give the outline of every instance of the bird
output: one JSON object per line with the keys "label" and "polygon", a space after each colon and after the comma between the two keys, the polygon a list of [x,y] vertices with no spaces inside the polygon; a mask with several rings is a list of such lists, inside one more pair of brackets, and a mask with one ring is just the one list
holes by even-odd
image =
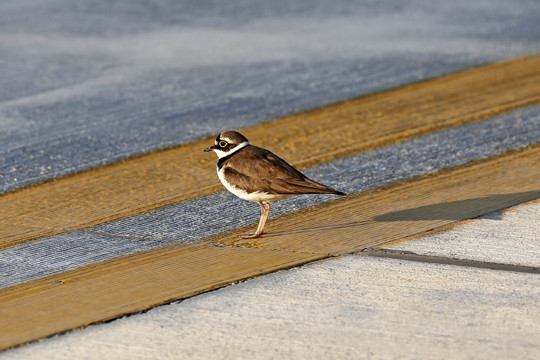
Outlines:
{"label": "bird", "polygon": [[240,237],[247,239],[259,237],[263,232],[270,210],[270,203],[301,194],[333,194],[343,196],[347,194],[314,181],[310,179],[285,161],[270,151],[250,144],[247,138],[236,131],[229,130],[222,132],[217,136],[213,145],[202,151],[207,152],[214,151],[219,158],[216,169],[218,177],[226,189],[241,199],[259,203],[261,210],[261,215],[256,232],[243,234]]}

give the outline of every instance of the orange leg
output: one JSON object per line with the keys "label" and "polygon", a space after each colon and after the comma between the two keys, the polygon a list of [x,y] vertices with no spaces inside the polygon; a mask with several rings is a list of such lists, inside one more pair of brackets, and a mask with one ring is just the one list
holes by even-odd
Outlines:
{"label": "orange leg", "polygon": [[269,215],[270,209],[270,204],[265,202],[259,202],[259,204],[261,208],[261,215],[260,219],[259,224],[255,233],[248,233],[241,235],[242,237],[247,239],[250,238],[257,238],[263,233],[266,222]]}

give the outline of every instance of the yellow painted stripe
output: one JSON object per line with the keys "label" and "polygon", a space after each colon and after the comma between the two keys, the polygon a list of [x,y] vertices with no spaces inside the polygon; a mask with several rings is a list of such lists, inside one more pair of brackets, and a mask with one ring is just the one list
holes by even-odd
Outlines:
{"label": "yellow painted stripe", "polygon": [[304,263],[322,257],[290,253],[249,249],[217,247],[208,245],[187,245],[181,244],[163,249],[159,249],[82,268],[57,276],[47,277],[31,283],[13,287],[0,293],[0,350],[67,330],[87,325],[94,322],[115,318],[123,314],[144,310],[155,305],[191,296],[223,286],[239,280]]}
{"label": "yellow painted stripe", "polygon": [[[540,102],[540,56],[485,66],[300,114],[246,129],[242,132],[254,143],[268,148],[301,168],[306,166],[434,130],[480,119],[521,106]],[[202,149],[212,143],[213,139],[205,139],[178,147],[87,171],[9,193],[0,196],[0,247],[9,245],[37,237],[88,226],[212,192],[221,188],[214,170],[215,159],[212,155],[203,153]]]}
{"label": "yellow painted stripe", "polygon": [[472,216],[476,216],[540,197],[540,145],[485,160],[348,197],[271,220],[268,225],[269,234],[249,242],[237,239],[237,231],[203,240],[192,245],[180,244],[126,256],[18,285],[0,291],[0,350],[95,322],[105,320],[206,291],[243,279],[303,263],[325,258],[330,254],[350,253],[455,223]]}
{"label": "yellow painted stripe", "polygon": [[391,185],[332,201],[311,209],[286,215],[272,221],[266,227],[268,234],[259,239],[246,240],[237,236],[246,229],[239,229],[206,241],[219,243],[226,246],[237,246],[276,250],[334,255],[359,251],[367,247],[372,247],[438,228],[442,229],[461,221],[518,204],[540,198],[540,144],[525,151],[515,151],[494,157],[487,161],[481,160],[458,167],[407,180],[395,185]]}

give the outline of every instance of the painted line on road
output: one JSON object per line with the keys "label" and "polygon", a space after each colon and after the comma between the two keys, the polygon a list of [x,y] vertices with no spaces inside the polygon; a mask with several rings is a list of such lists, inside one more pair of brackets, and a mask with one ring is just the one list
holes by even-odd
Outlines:
{"label": "painted line on road", "polygon": [[[26,242],[0,249],[0,261],[4,276],[0,278],[0,288],[71,270],[83,266],[157,247],[171,245],[178,242],[188,243],[256,223],[259,215],[253,204],[237,198],[225,190],[208,195],[180,202],[144,213],[138,214],[99,225]],[[488,119],[440,130],[397,143],[336,159],[305,169],[306,174],[350,195],[437,171],[462,165],[478,159],[486,158],[535,144],[540,142],[540,104],[514,110]],[[336,198],[332,196],[301,196],[278,203],[272,207],[271,219],[290,212],[314,206]]]}
{"label": "painted line on road", "polygon": [[428,174],[324,203],[314,207],[288,214],[273,220],[266,225],[268,233],[263,238],[251,240],[239,239],[239,234],[245,232],[246,228],[238,229],[210,240],[226,246],[236,246],[287,251],[336,255],[358,251],[440,228],[445,228],[458,222],[540,198],[540,143],[524,149],[512,151],[489,158]]}
{"label": "painted line on road", "polygon": [[161,248],[100,263],[13,287],[0,292],[0,351],[10,347],[93,323],[112,319],[126,314],[145,310],[153,306],[192,296],[228,285],[234,282],[323,258],[321,255],[311,255],[253,249],[218,247],[211,245],[197,245],[179,244],[171,247]]}
{"label": "painted line on road", "polygon": [[237,239],[241,229],[190,244],[177,244],[117,258],[0,290],[0,350],[89,324],[114,318],[218,288],[234,282],[297,265],[344,254],[360,252],[364,249],[452,224],[524,202],[540,198],[540,144],[528,148],[510,152],[454,168],[441,171],[326,203],[274,219],[268,225],[269,233],[261,238],[249,241]]}
{"label": "painted line on road", "polygon": [[[443,128],[478,120],[519,107],[540,102],[540,55],[481,67],[299,114],[242,130],[253,143],[273,150],[293,164],[301,168]],[[57,234],[67,230],[83,228],[213,192],[222,188],[215,174],[215,158],[201,152],[214,139],[208,138],[177,147],[137,157],[0,195],[0,247],[6,246],[43,236]]]}

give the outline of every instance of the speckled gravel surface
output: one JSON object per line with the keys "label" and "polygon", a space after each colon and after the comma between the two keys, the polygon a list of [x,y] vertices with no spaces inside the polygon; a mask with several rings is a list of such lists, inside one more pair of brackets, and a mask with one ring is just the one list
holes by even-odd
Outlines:
{"label": "speckled gravel surface", "polygon": [[[216,193],[78,231],[65,233],[61,235],[43,238],[0,250],[0,286],[2,287],[119,256],[177,242],[188,242],[258,222],[259,208],[257,204],[240,200],[225,190]],[[349,193],[355,193],[412,177],[459,165],[467,162],[540,142],[540,105],[520,109],[489,119],[432,133],[395,144],[331,161],[304,171],[309,177]],[[333,199],[332,195],[312,196],[306,195],[279,201],[272,206],[271,218]]]}
{"label": "speckled gravel surface", "polygon": [[540,53],[540,8],[536,2],[527,0],[441,1],[333,1],[255,2],[175,1],[169,0],[116,2],[89,0],[74,1],[6,0],[0,6],[0,166],[0,192],[74,172],[144,152],[190,141],[228,129],[238,129],[311,108],[490,62]]}

